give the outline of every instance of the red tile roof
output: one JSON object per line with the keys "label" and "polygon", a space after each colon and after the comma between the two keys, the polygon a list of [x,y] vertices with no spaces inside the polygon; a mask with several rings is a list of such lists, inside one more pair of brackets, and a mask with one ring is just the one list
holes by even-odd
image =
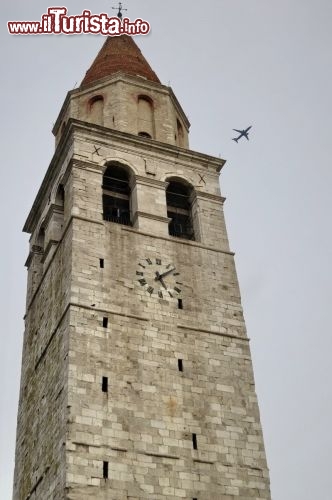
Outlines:
{"label": "red tile roof", "polygon": [[87,72],[80,86],[85,86],[120,71],[126,74],[131,75],[144,77],[150,81],[161,83],[159,79],[146,60],[138,47],[131,37],[127,35],[120,35],[107,38],[91,66]]}

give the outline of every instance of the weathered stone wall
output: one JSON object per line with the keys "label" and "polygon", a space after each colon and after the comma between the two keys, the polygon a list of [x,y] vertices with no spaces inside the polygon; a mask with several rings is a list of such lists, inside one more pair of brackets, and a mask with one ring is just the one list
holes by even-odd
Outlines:
{"label": "weathered stone wall", "polygon": [[15,475],[13,500],[40,499],[63,499],[65,484],[65,447],[67,423],[66,411],[68,388],[68,344],[70,281],[71,270],[71,232],[69,228],[42,277],[27,306],[22,360],[21,383],[17,428]]}
{"label": "weathered stone wall", "polygon": [[[28,293],[17,439],[14,500],[49,499],[173,500],[180,498],[206,500],[247,500],[251,498],[270,500],[269,482],[250,356],[233,256],[229,249],[219,185],[219,173],[224,161],[188,150],[188,123],[172,92],[166,87],[139,79],[118,75],[105,82],[70,93],[55,127],[58,147],[24,228],[32,233],[28,262]],[[102,181],[105,170],[114,161],[130,171],[132,228],[103,220]],[[166,198],[166,189],[170,180],[184,181],[191,186],[191,212],[195,234],[195,242],[169,237]],[[138,137],[138,98],[141,94],[153,100],[153,129],[156,141]],[[99,94],[104,100],[90,116],[89,100]],[[172,293],[158,279],[158,272],[167,273],[165,281],[172,284]],[[109,465],[109,478],[103,478],[103,462]],[[102,390],[103,376],[108,379],[108,391]],[[178,149],[180,132],[183,149]]]}
{"label": "weathered stone wall", "polygon": [[[84,245],[74,245],[73,289],[70,346],[70,400],[72,420],[70,428],[68,453],[70,457],[67,479],[70,499],[106,498],[169,499],[181,498],[228,499],[269,498],[267,471],[249,351],[232,255],[187,243],[144,235],[112,223],[96,224],[85,221],[74,221],[74,235],[79,234]],[[162,267],[171,262],[181,274],[183,310],[178,309],[177,299],[161,300],[153,293],[151,297],[139,283],[136,272],[147,257],[154,263],[156,258],[162,259]],[[103,461],[109,461],[109,479],[103,480]],[[102,392],[102,377],[108,377],[109,385],[108,393]],[[192,433],[197,433],[198,450],[193,450]],[[178,359],[183,359],[183,373],[178,370]],[[98,267],[100,257],[105,258],[103,270]],[[103,327],[103,318],[108,318],[108,328]]]}
{"label": "weathered stone wall", "polygon": [[[249,349],[242,312],[233,256],[229,250],[216,171],[197,159],[174,159],[165,152],[160,160],[155,151],[147,152],[113,137],[112,148],[98,140],[100,157],[95,161],[92,145],[96,138],[92,133],[76,142],[75,156],[85,158],[90,162],[74,163],[72,172],[73,202],[77,216],[73,221],[73,257],[71,310],[69,399],[71,419],[68,437],[68,498],[82,500],[90,498],[147,499],[203,498],[228,500],[253,498],[270,499],[268,477]],[[139,214],[146,189],[150,214],[160,213],[160,205],[167,203],[159,185],[171,176],[188,179],[196,188],[198,225],[202,228],[200,242],[189,242],[161,235],[154,228],[154,219],[146,232],[102,221],[101,188],[103,164],[114,159],[132,167],[134,174],[148,178],[146,163],[155,164],[154,184],[140,180],[141,195],[135,200]],[[177,297],[161,300],[155,292],[150,295],[138,281],[139,262],[145,264],[144,276],[153,287],[157,259],[162,260],[161,269],[171,262],[180,274],[183,308],[179,310]],[[103,461],[109,462],[109,479],[103,479]],[[102,391],[102,377],[108,377],[108,393]],[[198,450],[193,450],[192,433],[197,435]],[[199,173],[204,176],[205,185],[199,185]],[[178,359],[183,361],[183,372],[178,369]],[[152,259],[151,272],[146,259]],[[103,317],[108,319],[107,327],[103,326]],[[104,259],[104,268],[100,268],[100,259]],[[151,196],[155,184],[156,197]]]}
{"label": "weathered stone wall", "polygon": [[[59,224],[53,252],[44,263],[40,281],[28,305],[22,373],[14,499],[39,498],[64,498],[82,500],[90,498],[138,499],[219,498],[223,500],[257,498],[269,500],[268,476],[250,357],[233,257],[230,251],[222,211],[223,199],[220,195],[216,160],[191,152],[180,154],[168,146],[154,145],[133,136],[73,123],[73,158],[59,174],[64,181],[65,199],[62,233]],[[110,161],[117,161],[131,169],[134,228],[103,221],[102,174]],[[170,178],[182,179],[190,183],[194,189],[192,200],[197,242],[168,237],[165,189]],[[169,263],[176,267],[181,294],[157,296],[155,275],[158,265],[164,273]],[[144,273],[147,285],[140,285],[139,264],[145,264]],[[103,479],[103,462],[109,462],[109,479]],[[108,377],[108,393],[102,391],[102,377]],[[193,433],[197,439],[197,450],[193,449]],[[155,288],[151,296],[147,291],[148,284]],[[179,309],[178,297],[182,299],[183,309]]]}

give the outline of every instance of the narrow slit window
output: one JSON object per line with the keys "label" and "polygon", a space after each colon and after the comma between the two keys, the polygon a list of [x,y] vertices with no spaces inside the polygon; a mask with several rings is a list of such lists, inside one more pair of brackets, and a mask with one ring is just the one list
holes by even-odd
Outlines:
{"label": "narrow slit window", "polygon": [[100,267],[100,268],[104,268],[104,259],[99,259]]}
{"label": "narrow slit window", "polygon": [[193,433],[192,436],[193,449],[196,450],[198,449],[197,444],[197,437],[196,433]]}
{"label": "narrow slit window", "polygon": [[181,372],[183,372],[183,361],[182,359],[178,359],[178,370]]}
{"label": "narrow slit window", "polygon": [[178,299],[178,307],[179,309],[183,309],[183,299]]}
{"label": "narrow slit window", "polygon": [[108,391],[108,377],[102,377],[102,392],[103,392],[107,393]]}
{"label": "narrow slit window", "polygon": [[108,327],[108,319],[107,317],[103,317],[103,327],[106,328]]}
{"label": "narrow slit window", "polygon": [[103,477],[104,479],[108,479],[109,475],[109,462],[107,461],[103,461]]}

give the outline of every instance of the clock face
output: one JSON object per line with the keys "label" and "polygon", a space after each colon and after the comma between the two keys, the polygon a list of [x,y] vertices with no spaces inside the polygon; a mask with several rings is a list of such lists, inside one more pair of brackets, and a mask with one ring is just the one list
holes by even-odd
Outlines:
{"label": "clock face", "polygon": [[162,299],[167,299],[177,297],[181,292],[181,287],[183,283],[181,281],[180,274],[176,268],[172,263],[162,261],[160,258],[151,259],[147,258],[141,260],[138,264],[138,268],[136,272],[136,277],[139,284],[142,287],[151,295],[156,295]]}

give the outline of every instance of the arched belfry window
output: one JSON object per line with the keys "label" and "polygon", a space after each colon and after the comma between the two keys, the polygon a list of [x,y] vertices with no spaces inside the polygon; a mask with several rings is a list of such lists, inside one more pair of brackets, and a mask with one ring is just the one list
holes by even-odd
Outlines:
{"label": "arched belfry window", "polygon": [[104,220],[126,225],[131,225],[131,202],[130,197],[131,193],[130,184],[130,176],[128,170],[120,164],[113,162],[107,166],[103,178],[103,218]]}
{"label": "arched belfry window", "polygon": [[182,181],[175,180],[171,180],[166,191],[167,215],[171,220],[169,224],[169,235],[190,240],[195,240],[195,237],[192,216],[191,199],[192,189],[190,185]]}
{"label": "arched belfry window", "polygon": [[92,97],[89,101],[89,117],[91,121],[92,122],[99,125],[103,125],[103,119],[104,103],[104,99],[102,95],[97,95]]}
{"label": "arched belfry window", "polygon": [[154,138],[154,114],[153,101],[149,97],[145,96],[138,96],[138,121],[137,125],[138,129],[138,135],[145,137]]}

